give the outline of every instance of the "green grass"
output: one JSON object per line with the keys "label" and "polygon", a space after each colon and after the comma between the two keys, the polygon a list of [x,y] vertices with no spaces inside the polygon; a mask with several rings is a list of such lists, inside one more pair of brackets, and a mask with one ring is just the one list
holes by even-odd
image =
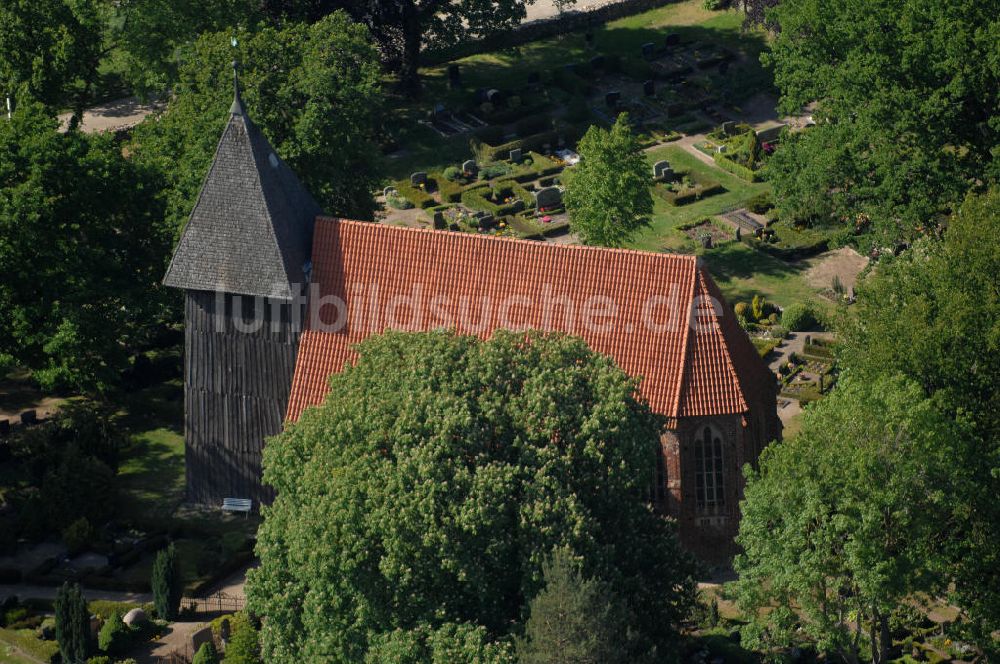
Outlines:
{"label": "green grass", "polygon": [[125,451],[119,469],[120,507],[123,517],[139,520],[170,516],[183,498],[185,481],[182,398],[180,380],[171,380],[131,394],[124,400],[121,423],[130,434],[131,444]]}
{"label": "green grass", "polygon": [[674,207],[654,196],[654,211],[650,226],[639,233],[631,244],[632,248],[654,251],[668,250],[694,253],[695,243],[676,228],[704,217],[719,214],[723,209],[742,203],[749,198],[770,188],[767,183],[748,183],[720,169],[710,166],[679,147],[667,146],[646,153],[647,161],[651,167],[654,162],[665,159],[677,170],[692,172],[699,180],[714,180],[721,183],[727,192],[708,197],[703,200],[686,205]]}

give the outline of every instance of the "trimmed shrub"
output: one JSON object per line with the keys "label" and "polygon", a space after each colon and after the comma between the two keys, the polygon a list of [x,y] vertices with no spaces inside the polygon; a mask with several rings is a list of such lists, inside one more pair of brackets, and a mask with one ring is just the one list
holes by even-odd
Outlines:
{"label": "trimmed shrub", "polygon": [[62,537],[70,555],[74,556],[85,550],[90,544],[93,538],[94,533],[91,524],[85,517],[81,517],[68,526],[62,533]]}
{"label": "trimmed shrub", "polygon": [[783,326],[789,330],[794,331],[802,331],[812,329],[817,325],[817,319],[814,311],[808,304],[796,303],[790,305],[783,310],[781,320]]}
{"label": "trimmed shrub", "polygon": [[498,177],[509,175],[513,170],[509,164],[502,162],[496,162],[483,167],[479,170],[479,178],[482,180],[489,180]]}
{"label": "trimmed shrub", "polygon": [[713,153],[713,159],[718,166],[732,174],[748,182],[757,182],[762,179],[759,172],[737,163],[722,153]]}
{"label": "trimmed shrub", "polygon": [[449,202],[453,203],[459,201],[464,186],[461,181],[453,180],[449,178],[446,171],[441,178],[436,180],[440,196],[443,202]]}
{"label": "trimmed shrub", "polygon": [[523,118],[516,123],[515,128],[517,136],[523,138],[549,130],[552,126],[551,118],[546,114],[538,114],[540,115],[528,116]]}
{"label": "trimmed shrub", "polygon": [[115,613],[105,621],[100,630],[98,636],[98,647],[101,651],[110,655],[116,655],[127,651],[132,639],[132,631],[130,627],[123,622],[121,614]]}
{"label": "trimmed shrub", "polygon": [[444,179],[453,182],[457,180],[462,177],[463,173],[460,168],[454,166],[450,166],[444,169],[443,174]]}
{"label": "trimmed shrub", "polygon": [[474,150],[481,161],[485,162],[494,161],[509,154],[510,150],[518,148],[528,151],[538,149],[546,144],[553,145],[557,143],[559,134],[555,131],[548,131],[498,145],[493,145],[482,143],[474,146]]}
{"label": "trimmed shrub", "polygon": [[199,649],[192,660],[192,664],[219,664],[219,657],[213,643],[209,642],[205,642]]}
{"label": "trimmed shrub", "polygon": [[399,180],[394,185],[401,196],[407,200],[415,206],[423,209],[435,205],[436,203],[432,196],[424,190],[418,188],[410,184],[409,180]]}
{"label": "trimmed shrub", "polygon": [[774,203],[770,192],[763,192],[754,196],[747,200],[746,205],[747,209],[756,214],[760,214],[762,215],[774,208]]}
{"label": "trimmed shrub", "polygon": [[695,186],[682,192],[676,192],[661,183],[657,183],[653,189],[653,193],[673,206],[681,206],[689,204],[706,197],[726,191],[720,183],[713,181],[706,181],[700,182]]}

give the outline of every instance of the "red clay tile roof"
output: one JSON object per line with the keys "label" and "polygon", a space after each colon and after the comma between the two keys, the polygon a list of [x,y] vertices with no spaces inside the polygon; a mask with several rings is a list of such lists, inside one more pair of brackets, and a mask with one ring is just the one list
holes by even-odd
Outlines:
{"label": "red clay tile roof", "polygon": [[[310,320],[302,334],[286,419],[295,422],[306,407],[320,403],[328,390],[327,378],[357,358],[351,347],[366,337],[390,327],[409,329],[451,328],[485,337],[500,327],[552,329],[582,336],[594,350],[611,356],[629,374],[641,377],[640,390],[655,411],[670,417],[747,412],[746,391],[774,382],[713,282],[696,257],[523,241],[461,233],[419,230],[320,217],[315,226],[312,281],[324,296],[335,296],[347,307],[324,306],[317,320]],[[718,319],[699,316],[694,331],[688,323],[694,302],[703,313],[711,305],[705,296],[717,298],[722,315]],[[339,321],[336,332],[321,329]],[[601,316],[610,305],[617,315]]]}

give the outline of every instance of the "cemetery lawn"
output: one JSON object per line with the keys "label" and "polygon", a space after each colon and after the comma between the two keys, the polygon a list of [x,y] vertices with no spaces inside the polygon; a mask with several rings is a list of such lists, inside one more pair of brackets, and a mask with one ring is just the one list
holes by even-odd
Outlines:
{"label": "cemetery lawn", "polygon": [[[686,0],[611,22],[593,29],[595,48],[587,49],[583,31],[568,33],[510,48],[468,56],[452,61],[461,67],[462,85],[460,90],[449,90],[446,62],[421,68],[423,94],[416,102],[398,95],[390,96],[387,110],[397,128],[396,136],[400,151],[386,160],[387,180],[402,179],[415,171],[435,171],[472,157],[468,134],[445,138],[419,123],[438,102],[455,109],[466,107],[476,88],[518,89],[523,87],[530,71],[549,71],[570,63],[584,63],[597,54],[621,56],[626,75],[635,65],[642,65],[641,46],[648,42],[661,43],[666,34],[674,32],[685,42],[711,42],[725,46],[737,54],[736,72],[731,72],[732,88],[729,95],[734,104],[757,93],[773,91],[773,78],[758,62],[765,45],[765,34],[761,31],[742,32],[742,14],[737,10],[711,11],[702,8],[703,0]],[[550,85],[551,101],[559,105],[568,101],[566,93]],[[386,88],[392,90],[393,79],[386,77]],[[530,106],[532,99],[526,98],[523,103]]]}
{"label": "cemetery lawn", "polygon": [[182,383],[180,379],[172,379],[129,394],[123,398],[121,424],[130,434],[130,445],[122,454],[118,476],[121,497],[119,504],[122,517],[143,520],[171,515],[183,499],[185,482]]}

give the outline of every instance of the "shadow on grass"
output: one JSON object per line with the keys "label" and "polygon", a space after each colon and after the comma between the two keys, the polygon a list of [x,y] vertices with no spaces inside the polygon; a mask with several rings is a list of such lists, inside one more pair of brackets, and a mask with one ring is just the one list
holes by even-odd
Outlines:
{"label": "shadow on grass", "polygon": [[[779,282],[797,277],[806,269],[803,263],[789,263],[755,250],[739,242],[730,242],[702,253],[702,256],[716,281],[731,283],[738,280],[763,279]],[[748,299],[758,292],[752,289],[733,286],[727,289],[728,298]]]}

